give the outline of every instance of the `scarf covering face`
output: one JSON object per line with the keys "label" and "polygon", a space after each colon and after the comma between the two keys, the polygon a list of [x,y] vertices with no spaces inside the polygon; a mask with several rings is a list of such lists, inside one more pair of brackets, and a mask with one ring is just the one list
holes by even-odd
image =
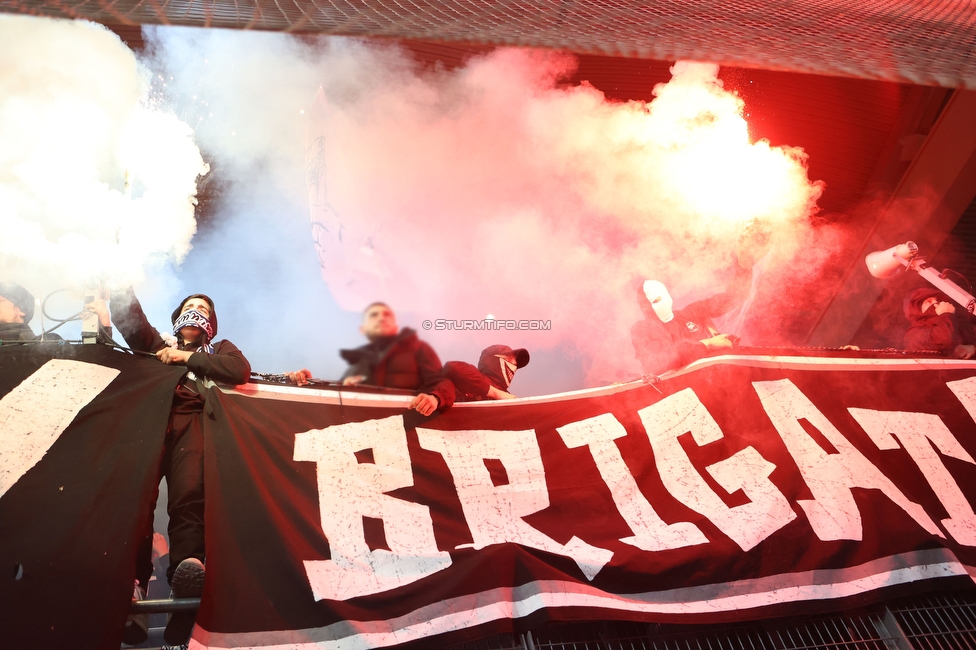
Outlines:
{"label": "scarf covering face", "polygon": [[508,388],[515,374],[517,368],[516,364],[510,361],[502,355],[496,355],[500,363],[501,372],[505,383],[505,387]]}
{"label": "scarf covering face", "polygon": [[[513,349],[504,345],[492,345],[482,351],[477,368],[489,381],[492,385],[501,390],[507,390],[517,369],[528,365],[530,357],[528,351],[524,349]],[[515,363],[509,362],[507,358],[515,358]]]}
{"label": "scarf covering face", "polygon": [[188,326],[194,326],[203,330],[206,336],[205,343],[201,345],[201,349],[209,353],[213,354],[213,347],[209,342],[213,335],[213,328],[208,317],[198,310],[191,309],[184,312],[175,320],[173,331],[178,336],[181,329]]}

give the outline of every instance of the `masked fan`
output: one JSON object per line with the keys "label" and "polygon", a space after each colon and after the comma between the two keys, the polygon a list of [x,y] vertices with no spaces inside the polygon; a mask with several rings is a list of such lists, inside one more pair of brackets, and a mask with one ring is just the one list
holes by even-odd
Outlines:
{"label": "masked fan", "polygon": [[[169,365],[184,365],[188,371],[174,393],[160,473],[167,480],[170,548],[170,564],[167,574],[174,597],[182,598],[199,597],[203,589],[206,553],[204,542],[204,398],[198,380],[206,379],[233,385],[246,383],[250,375],[250,364],[238,348],[227,340],[216,341],[218,325],[213,301],[206,295],[196,293],[183,300],[172,314],[173,334],[169,342],[150,325],[132,289],[112,294],[110,306],[112,319],[131,349],[154,353],[158,360]],[[152,516],[140,548],[137,571],[137,596],[144,596],[152,570]],[[196,614],[191,611],[172,614],[163,637],[168,644],[177,645],[187,642]],[[140,621],[133,620],[127,625],[124,642],[137,645],[146,639],[146,631]]]}

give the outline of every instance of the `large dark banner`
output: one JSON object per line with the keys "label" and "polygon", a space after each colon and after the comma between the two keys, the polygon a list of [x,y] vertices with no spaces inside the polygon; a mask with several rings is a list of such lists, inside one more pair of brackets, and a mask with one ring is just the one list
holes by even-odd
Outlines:
{"label": "large dark banner", "polygon": [[0,647],[13,649],[118,648],[132,595],[137,541],[149,516],[174,388],[183,371],[149,359],[126,354],[101,346],[48,343],[0,346]]}
{"label": "large dark banner", "polygon": [[192,646],[215,648],[363,648],[395,646],[439,647],[505,630],[528,628],[549,619],[627,619],[676,622],[715,622],[844,608],[906,593],[970,584],[976,561],[976,423],[976,364],[951,360],[774,357],[755,355],[704,360],[656,385],[632,384],[547,398],[459,405],[439,417],[422,422],[403,410],[408,398],[270,386],[211,391],[207,459],[208,578]]}
{"label": "large dark banner", "polygon": [[[942,359],[778,357],[756,355],[707,358],[653,386],[639,383],[511,402],[462,404],[430,420],[405,410],[409,397],[364,391],[303,389],[269,384],[207,390],[207,582],[192,647],[305,649],[443,646],[503,631],[528,629],[550,619],[626,619],[675,622],[713,622],[841,609],[907,593],[971,584],[976,565],[976,363]],[[0,646],[15,648],[118,648],[130,598],[138,537],[149,514],[172,394],[182,370],[100,346],[0,346]]]}

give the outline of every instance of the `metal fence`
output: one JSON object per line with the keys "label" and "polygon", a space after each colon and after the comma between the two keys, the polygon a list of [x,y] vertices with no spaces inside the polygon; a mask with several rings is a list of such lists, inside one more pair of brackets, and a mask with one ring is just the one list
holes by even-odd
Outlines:
{"label": "metal fence", "polygon": [[741,624],[702,626],[605,621],[590,623],[551,623],[522,634],[503,634],[456,646],[449,650],[811,650],[976,650],[976,589],[906,598],[873,607],[849,611],[841,615],[765,620]]}

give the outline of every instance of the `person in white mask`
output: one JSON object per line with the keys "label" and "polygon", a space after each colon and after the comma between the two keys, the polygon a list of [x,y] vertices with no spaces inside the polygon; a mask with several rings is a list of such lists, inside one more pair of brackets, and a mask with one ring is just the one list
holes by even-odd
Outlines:
{"label": "person in white mask", "polygon": [[731,348],[739,342],[735,336],[718,332],[711,319],[728,312],[746,297],[752,270],[737,267],[736,275],[726,292],[693,303],[678,311],[673,308],[674,301],[665,285],[658,280],[645,280],[638,287],[638,301],[645,318],[635,323],[631,330],[631,336],[637,358],[640,362],[645,375],[655,375],[684,366],[707,355],[711,351]]}

